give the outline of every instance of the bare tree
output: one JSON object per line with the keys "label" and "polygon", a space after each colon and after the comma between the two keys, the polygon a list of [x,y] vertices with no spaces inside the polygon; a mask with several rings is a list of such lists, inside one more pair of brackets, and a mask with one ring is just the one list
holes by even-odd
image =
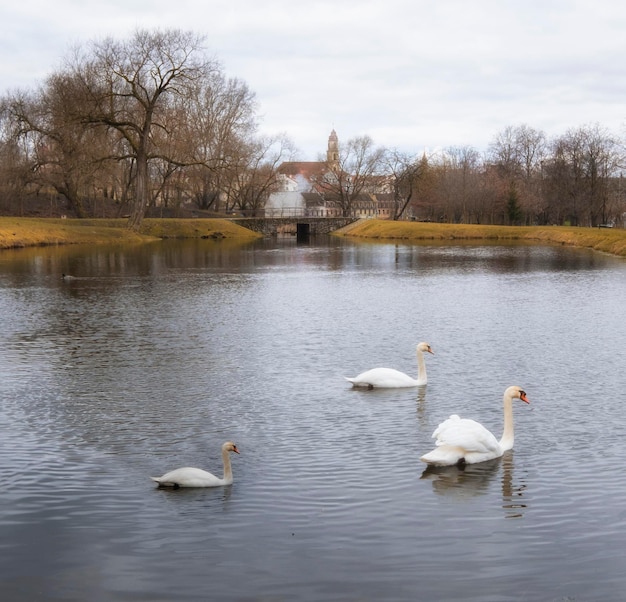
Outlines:
{"label": "bare tree", "polygon": [[473,221],[481,222],[477,201],[480,193],[479,172],[481,160],[479,152],[471,146],[463,147],[450,147],[443,153],[442,162],[445,168],[440,174],[445,180],[444,184],[447,196],[448,213],[452,221],[469,223]]}
{"label": "bare tree", "polygon": [[412,155],[395,150],[391,150],[385,153],[384,160],[385,169],[391,177],[391,184],[393,196],[393,211],[391,216],[392,220],[397,220],[401,218],[414,195],[425,170],[426,164],[423,160]]}
{"label": "bare tree", "polygon": [[0,197],[3,209],[10,213],[23,215],[23,204],[27,187],[32,179],[32,159],[29,152],[27,140],[20,133],[20,126],[11,109],[11,98],[2,98],[0,102]]}
{"label": "bare tree", "polygon": [[97,170],[101,167],[102,141],[92,129],[86,127],[76,116],[77,101],[74,82],[66,73],[57,73],[50,76],[36,93],[18,92],[10,96],[7,102],[11,114],[17,125],[16,134],[24,140],[31,167],[31,182],[43,188],[51,187],[67,199],[69,208],[79,217],[85,217],[84,197],[92,192]]}
{"label": "bare tree", "polygon": [[523,123],[515,129],[515,136],[516,154],[517,162],[521,169],[523,178],[529,182],[537,173],[540,169],[541,163],[544,160],[547,148],[546,136],[543,131],[536,130]]}
{"label": "bare tree", "polygon": [[278,182],[278,174],[277,169],[282,162],[291,158],[295,152],[292,142],[283,134],[275,137],[260,138],[250,143],[245,147],[240,147],[241,154],[238,162],[230,162],[228,185],[226,193],[228,208],[236,209],[249,216],[257,216],[265,206],[270,194],[276,190]]}
{"label": "bare tree", "polygon": [[317,186],[320,191],[340,208],[343,216],[352,216],[355,202],[361,194],[367,190],[372,180],[383,164],[385,149],[381,147],[375,147],[372,139],[368,135],[351,139],[344,145],[339,145],[338,160],[327,163],[327,170],[324,176],[316,181]]}
{"label": "bare tree", "polygon": [[86,110],[83,117],[85,122],[114,130],[124,139],[135,166],[135,198],[129,222],[129,228],[137,229],[143,220],[149,199],[149,162],[157,157],[175,163],[176,159],[168,156],[155,142],[157,130],[168,131],[167,116],[175,97],[188,97],[207,74],[219,68],[215,62],[207,59],[202,48],[202,38],[190,32],[171,30],[152,32],[138,29],[129,41],[116,41],[110,38],[92,44],[90,57],[86,58],[77,55],[72,66],[74,76],[82,82],[82,99]]}
{"label": "bare tree", "polygon": [[424,153],[420,160],[420,169],[419,178],[414,188],[414,194],[411,201],[411,205],[413,216],[429,221],[438,221],[442,218],[438,201],[437,179],[437,167],[435,162]]}
{"label": "bare tree", "polygon": [[214,72],[196,91],[196,96],[187,103],[186,114],[188,118],[185,133],[186,138],[194,141],[194,150],[195,160],[190,168],[186,169],[187,181],[191,189],[193,198],[199,208],[220,211],[220,202],[228,185],[228,181],[234,165],[241,165],[241,157],[247,155],[257,127],[255,113],[256,103],[254,95],[245,83],[237,79],[227,79],[221,72]]}
{"label": "bare tree", "polygon": [[609,213],[609,195],[611,178],[616,175],[619,167],[622,163],[622,159],[616,140],[603,128],[596,124],[584,128],[586,141],[586,180],[588,192],[586,208],[588,224],[594,226],[607,223],[607,217]]}
{"label": "bare tree", "polygon": [[490,159],[499,171],[501,177],[509,181],[514,179],[519,176],[522,168],[515,126],[508,126],[502,131],[497,133],[489,148]]}
{"label": "bare tree", "polygon": [[603,128],[596,124],[568,130],[565,134],[553,141],[551,157],[544,164],[544,181],[550,209],[556,223],[566,222],[575,225],[595,226],[606,221],[609,211],[611,180],[616,177],[623,162],[623,155],[616,140]]}
{"label": "bare tree", "polygon": [[545,159],[547,146],[545,134],[526,125],[508,126],[496,136],[490,147],[490,160],[502,182],[500,186],[506,198],[509,221],[519,223],[524,215],[527,221],[531,221],[542,212],[541,189],[541,167]]}

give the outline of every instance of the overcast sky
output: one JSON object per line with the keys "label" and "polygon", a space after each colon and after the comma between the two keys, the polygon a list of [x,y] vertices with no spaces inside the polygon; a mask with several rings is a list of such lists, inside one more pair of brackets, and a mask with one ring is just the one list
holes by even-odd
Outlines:
{"label": "overcast sky", "polygon": [[286,133],[300,150],[301,160],[315,160],[325,151],[330,130],[335,128],[341,140],[368,134],[377,144],[416,153],[454,146],[471,146],[482,152],[504,127],[527,124],[551,137],[581,126],[598,123],[615,136],[624,136],[626,120],[626,4],[612,0],[325,0],[17,0],[0,4],[0,95],[17,88],[34,88],[58,67],[73,45],[105,37],[128,38],[135,29],[179,28],[205,35],[208,52],[220,60],[227,75],[244,80],[257,97],[263,133]]}

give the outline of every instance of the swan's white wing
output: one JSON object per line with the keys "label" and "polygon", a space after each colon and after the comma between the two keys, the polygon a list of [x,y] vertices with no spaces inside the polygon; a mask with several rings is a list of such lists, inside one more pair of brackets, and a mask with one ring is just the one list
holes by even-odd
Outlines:
{"label": "swan's white wing", "polygon": [[415,386],[418,382],[406,374],[394,369],[388,368],[376,368],[364,372],[353,378],[347,378],[354,386],[361,387],[388,388],[398,388]]}
{"label": "swan's white wing", "polygon": [[453,415],[445,421],[441,423],[433,433],[437,446],[448,446],[462,449],[467,453],[492,453],[499,451],[499,443],[495,436],[481,424],[471,419],[462,419],[457,415]]}
{"label": "swan's white wing", "polygon": [[151,477],[152,480],[163,486],[196,487],[205,487],[218,486],[224,484],[224,480],[208,472],[198,468],[188,467],[184,467],[169,472],[160,477]]}

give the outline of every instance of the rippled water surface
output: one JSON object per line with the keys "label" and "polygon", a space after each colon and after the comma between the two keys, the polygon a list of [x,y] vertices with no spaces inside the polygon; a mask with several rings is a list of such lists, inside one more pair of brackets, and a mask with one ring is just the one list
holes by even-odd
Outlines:
{"label": "rippled water surface", "polygon": [[[461,601],[626,600],[626,474],[621,467],[626,456],[626,264],[623,260],[575,249],[523,246],[409,246],[322,240],[302,245],[286,242],[234,246],[222,241],[166,242],[142,247],[5,251],[0,254],[0,471],[3,483],[0,511],[0,588],[2,600],[130,601],[134,600],[351,601]],[[503,390],[510,384],[523,385],[532,403],[515,405],[516,448],[499,460],[461,469],[426,470],[418,457],[432,448],[432,429],[452,412],[479,420],[501,436]],[[235,440],[242,454],[233,458],[234,484],[223,489],[157,490],[148,477],[188,464],[221,474],[219,448],[226,439]],[[415,344],[428,340],[437,355],[426,357],[429,381],[426,388],[389,391],[353,391],[343,378],[382,364],[415,374]],[[63,282],[61,273],[72,273],[77,279]]]}

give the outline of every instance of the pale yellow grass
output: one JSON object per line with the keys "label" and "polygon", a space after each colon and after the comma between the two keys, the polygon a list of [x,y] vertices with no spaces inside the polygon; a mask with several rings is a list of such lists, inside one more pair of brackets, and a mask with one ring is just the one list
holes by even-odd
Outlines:
{"label": "pale yellow grass", "polygon": [[[127,220],[26,218],[2,217],[0,221],[0,249],[31,246],[74,244],[91,244],[139,242],[169,238],[195,238],[252,240],[261,236],[226,219],[145,219],[139,233],[135,233],[127,229]],[[338,231],[336,235],[367,240],[402,240],[408,242],[430,240],[444,241],[463,240],[469,241],[478,240],[496,241],[517,240],[534,241],[591,248],[598,251],[626,257],[626,230],[613,228],[529,227],[448,224],[378,220],[361,220]]]}
{"label": "pale yellow grass", "polygon": [[496,241],[500,240],[539,241],[550,243],[590,248],[595,250],[620,256],[626,256],[626,230],[614,228],[587,228],[548,226],[544,227],[538,226],[504,226],[447,224],[378,220],[362,220],[336,232],[336,235],[352,238],[383,240],[402,240],[408,242],[430,240],[444,241],[463,240],[467,241],[478,240]]}
{"label": "pale yellow grass", "polygon": [[224,219],[145,219],[138,234],[127,229],[127,220],[90,219],[86,220],[69,219],[1,217],[0,222],[0,249],[32,246],[72,244],[94,244],[139,242],[167,238],[176,238],[255,239],[260,235]]}

